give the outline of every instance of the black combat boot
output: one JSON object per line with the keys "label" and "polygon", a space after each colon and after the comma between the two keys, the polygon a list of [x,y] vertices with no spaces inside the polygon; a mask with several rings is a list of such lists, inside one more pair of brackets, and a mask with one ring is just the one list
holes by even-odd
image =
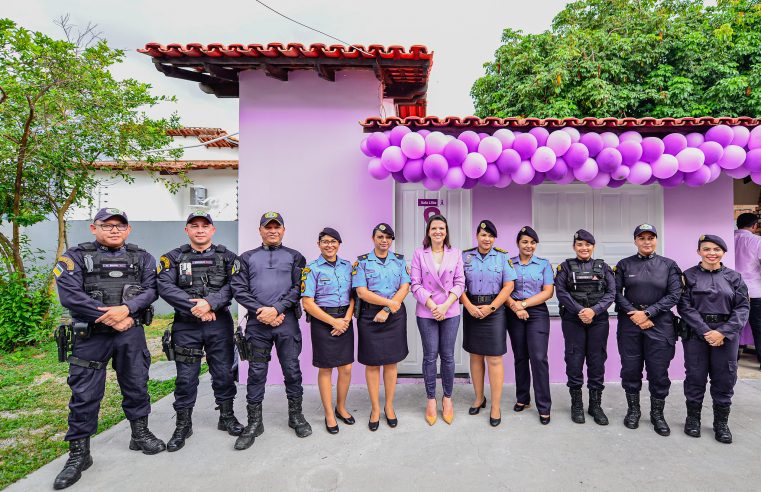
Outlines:
{"label": "black combat boot", "polygon": [[264,431],[262,415],[262,403],[248,404],[247,407],[247,425],[237,439],[234,446],[235,450],[245,450],[252,446],[255,441],[255,438],[261,435]]}
{"label": "black combat boot", "polygon": [[641,417],[640,402],[640,393],[626,393],[628,408],[623,422],[625,426],[630,429],[637,429],[639,425],[639,421]]}
{"label": "black combat boot", "polygon": [[288,422],[289,427],[295,430],[296,435],[299,437],[306,437],[312,434],[312,428],[303,415],[302,410],[302,397],[298,397],[296,398],[288,399],[288,411],[289,415]]}
{"label": "black combat boot", "polygon": [[665,399],[660,399],[651,397],[651,402],[650,419],[656,433],[662,436],[670,436],[670,428],[664,418],[663,412],[665,405]]}
{"label": "black combat boot", "polygon": [[233,409],[233,400],[227,400],[229,401],[221,402],[217,408],[220,412],[220,415],[218,425],[218,430],[226,431],[229,435],[238,436],[243,432],[244,427],[235,417]]}
{"label": "black combat boot", "polygon": [[54,489],[58,490],[66,488],[74,484],[80,479],[82,471],[86,470],[94,463],[90,454],[90,437],[69,441],[69,456],[62,471],[56,477],[54,483]]}
{"label": "black combat boot", "polygon": [[132,420],[131,419],[130,424],[132,433],[129,445],[129,450],[142,450],[143,454],[151,455],[156,454],[165,450],[166,446],[164,442],[156,437],[148,428],[148,417],[147,416]]}
{"label": "black combat boot", "polygon": [[719,442],[727,444],[732,444],[732,435],[728,426],[728,419],[730,412],[730,406],[728,405],[724,406],[715,404],[713,405],[714,419],[713,427],[715,435],[715,439]]}
{"label": "black combat boot", "polygon": [[572,421],[576,423],[581,424],[585,423],[585,418],[583,409],[582,388],[568,388],[571,396],[571,415]]}
{"label": "black combat boot", "polygon": [[603,426],[608,425],[609,421],[602,408],[601,404],[602,394],[602,390],[589,389],[589,403],[588,412],[593,418],[595,423]]}
{"label": "black combat boot", "polygon": [[692,437],[699,438],[701,435],[701,415],[702,405],[700,404],[686,402],[687,411],[687,415],[684,427],[684,433]]}
{"label": "black combat boot", "polygon": [[192,408],[182,409],[176,411],[176,427],[174,432],[167,444],[167,449],[170,453],[176,451],[182,448],[185,444],[185,440],[192,435]]}

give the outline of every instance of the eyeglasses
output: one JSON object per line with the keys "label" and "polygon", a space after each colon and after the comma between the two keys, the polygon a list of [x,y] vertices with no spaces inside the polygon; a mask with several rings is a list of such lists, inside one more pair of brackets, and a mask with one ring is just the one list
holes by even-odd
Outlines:
{"label": "eyeglasses", "polygon": [[323,246],[336,246],[340,243],[336,240],[320,240],[319,243]]}
{"label": "eyeglasses", "polygon": [[119,231],[123,232],[127,230],[129,226],[127,225],[129,224],[97,224],[95,225],[104,231],[109,232],[114,231],[114,227],[115,228]]}

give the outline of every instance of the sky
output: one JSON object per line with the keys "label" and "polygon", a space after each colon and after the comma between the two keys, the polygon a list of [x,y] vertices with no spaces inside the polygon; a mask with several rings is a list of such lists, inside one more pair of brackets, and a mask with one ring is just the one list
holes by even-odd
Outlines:
{"label": "sky", "polygon": [[[171,43],[253,43],[288,42],[336,44],[340,43],[279,16],[253,0],[198,1],[186,0],[179,2],[148,0],[31,0],[17,1],[1,0],[0,17],[10,18],[23,27],[62,38],[61,30],[53,21],[67,13],[76,25],[94,24],[111,47],[126,50],[125,61],[111,69],[117,78],[129,77],[151,84],[155,94],[175,95],[178,103],[165,103],[151,114],[158,116],[177,111],[184,126],[220,127],[232,133],[238,130],[238,99],[217,99],[201,91],[196,83],[167,77],[155,70],[150,57],[136,52],[148,42]],[[535,34],[548,29],[553,18],[567,2],[563,0],[471,0],[464,2],[424,0],[264,0],[267,4],[286,15],[351,44],[425,45],[435,53],[428,89],[428,114],[465,116],[474,113],[469,91],[474,81],[484,73],[483,64],[491,59],[500,42],[502,30],[507,27]]]}

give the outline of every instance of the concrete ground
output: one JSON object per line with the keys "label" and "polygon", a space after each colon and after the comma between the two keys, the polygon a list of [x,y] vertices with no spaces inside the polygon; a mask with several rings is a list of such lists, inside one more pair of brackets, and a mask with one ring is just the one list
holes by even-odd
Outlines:
{"label": "concrete ground", "polygon": [[[635,490],[759,490],[753,478],[761,453],[761,380],[739,380],[730,422],[736,442],[727,446],[713,440],[711,407],[704,407],[702,439],[686,437],[681,429],[685,415],[681,383],[674,383],[667,405],[667,418],[673,428],[671,437],[656,436],[647,420],[648,402],[643,405],[645,415],[638,430],[628,430],[621,424],[626,404],[620,385],[610,384],[604,394],[604,407],[612,423],[606,427],[596,426],[589,417],[583,426],[570,422],[568,393],[563,385],[553,385],[553,421],[547,426],[540,425],[535,409],[513,413],[514,386],[506,386],[502,425],[492,429],[488,424],[488,409],[476,417],[467,414],[473,391],[466,383],[455,387],[456,418],[450,427],[440,419],[432,428],[423,420],[424,392],[421,384],[398,385],[396,405],[399,427],[390,429],[382,418],[378,432],[368,431],[369,402],[365,386],[352,386],[348,406],[358,422],[353,426],[341,425],[339,435],[327,434],[316,386],[305,387],[305,415],[315,429],[312,436],[299,440],[287,426],[286,402],[282,386],[268,387],[264,407],[265,432],[246,452],[233,450],[234,438],[218,430],[208,374],[202,378],[194,419],[194,434],[181,451],[150,456],[128,450],[130,430],[126,420],[92,439],[93,465],[71,491],[240,490],[338,491],[377,490]],[[7,488],[8,492],[52,490],[52,481],[65,462],[65,455]],[[150,419],[151,429],[166,441],[175,426],[171,395],[155,404]],[[245,398],[236,399],[236,412],[241,421],[245,416]]]}

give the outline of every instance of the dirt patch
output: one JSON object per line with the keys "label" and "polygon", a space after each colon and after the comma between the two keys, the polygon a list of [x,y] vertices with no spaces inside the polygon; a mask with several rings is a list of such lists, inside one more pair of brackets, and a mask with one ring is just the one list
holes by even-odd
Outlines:
{"label": "dirt patch", "polygon": [[0,418],[5,419],[14,419],[22,417],[36,415],[40,415],[46,413],[46,411],[41,409],[37,409],[33,410],[26,410],[8,411],[4,411],[0,412]]}
{"label": "dirt patch", "polygon": [[53,374],[49,372],[44,372],[35,378],[32,384],[34,386],[39,385],[48,381],[54,380],[58,382],[63,381],[64,379]]}

